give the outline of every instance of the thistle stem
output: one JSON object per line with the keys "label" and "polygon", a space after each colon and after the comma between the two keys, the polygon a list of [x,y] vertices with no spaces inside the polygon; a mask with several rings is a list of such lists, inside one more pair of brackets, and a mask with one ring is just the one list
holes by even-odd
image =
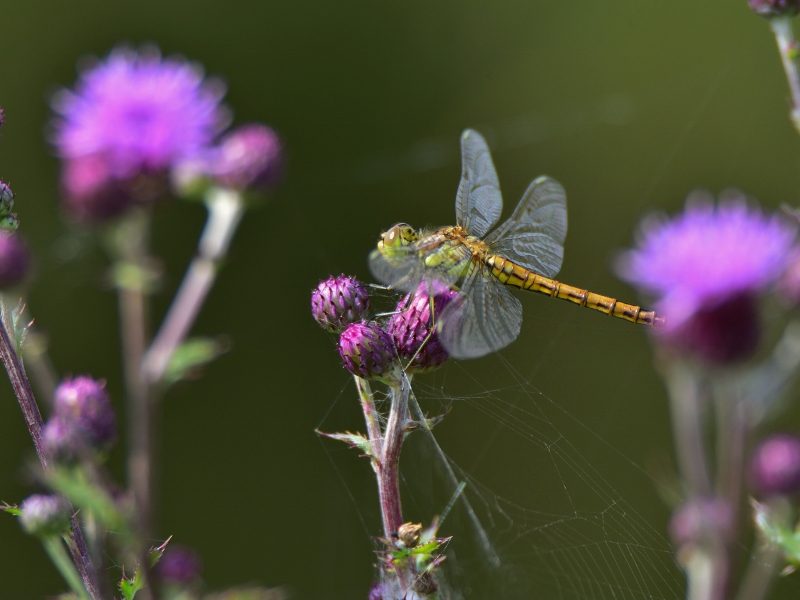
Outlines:
{"label": "thistle stem", "polygon": [[[43,448],[41,434],[43,426],[43,421],[21,360],[9,337],[4,319],[0,319],[0,357],[7,372],[13,389],[21,408],[43,470],[48,474],[50,466]],[[77,518],[74,514],[71,518],[71,529],[65,536],[71,555],[80,575],[83,585],[93,600],[100,600],[101,596],[97,579],[97,575]]]}
{"label": "thistle stem", "polygon": [[798,51],[798,46],[793,34],[791,18],[786,16],[770,18],[770,24],[776,40],[791,95],[791,106],[790,118],[796,129],[800,132],[800,73],[797,65],[796,58]]}
{"label": "thistle stem", "polygon": [[214,187],[207,196],[208,217],[205,227],[198,244],[197,255],[192,261],[165,318],[144,358],[142,365],[144,376],[150,384],[156,384],[161,380],[177,347],[186,337],[200,310],[216,277],[219,264],[226,255],[232,238],[244,212],[244,207],[240,193],[232,190]]}
{"label": "thistle stem", "polygon": [[379,461],[382,454],[382,443],[383,443],[378,415],[375,406],[371,388],[368,381],[354,374],[354,376],[359,395],[374,459],[372,462],[374,470],[379,471]]}
{"label": "thistle stem", "polygon": [[76,570],[74,565],[67,554],[61,540],[58,536],[48,536],[42,539],[42,543],[51,560],[54,564],[73,592],[77,595],[80,600],[90,600],[90,598],[85,590],[80,577]]}
{"label": "thistle stem", "polygon": [[399,462],[405,427],[408,417],[409,382],[406,380],[401,383],[391,387],[392,393],[392,401],[389,419],[386,426],[383,449],[381,456],[379,474],[379,487],[381,508],[384,528],[384,535],[388,540],[398,529],[403,522],[400,497],[399,476]]}

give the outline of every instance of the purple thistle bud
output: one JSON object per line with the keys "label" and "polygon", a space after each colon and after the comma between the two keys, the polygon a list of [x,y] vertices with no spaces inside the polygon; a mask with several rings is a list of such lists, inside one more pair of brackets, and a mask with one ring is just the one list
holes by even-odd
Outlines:
{"label": "purple thistle bud", "polygon": [[45,451],[51,460],[65,464],[73,462],[79,454],[83,445],[80,434],[72,424],[66,420],[57,416],[53,416],[47,422],[42,431],[42,443]]}
{"label": "purple thistle bud", "polygon": [[757,447],[751,458],[750,470],[751,482],[754,488],[763,495],[767,496],[800,493],[800,438],[796,436],[787,434],[778,434],[768,438]]}
{"label": "purple thistle bud", "polygon": [[363,322],[350,324],[340,335],[339,344],[339,352],[345,367],[353,374],[365,379],[380,379],[391,382],[399,381],[400,369],[396,350],[391,336],[377,325],[371,323]]}
{"label": "purple thistle bud", "polygon": [[28,272],[30,264],[30,257],[26,246],[19,235],[5,232],[0,232],[0,289],[11,287],[21,282]]}
{"label": "purple thistle bud", "polygon": [[101,222],[122,214],[132,203],[132,197],[123,183],[112,176],[109,170],[109,166],[103,156],[91,155],[64,161],[61,174],[61,187],[63,199],[63,208],[70,219],[83,222]]}
{"label": "purple thistle bud", "polygon": [[321,282],[312,293],[312,316],[323,328],[330,332],[339,332],[345,329],[348,324],[358,322],[365,318],[369,308],[369,296],[367,287],[355,278],[343,274],[337,277],[333,277]]}
{"label": "purple thistle bud", "polygon": [[775,216],[767,215],[752,207],[740,195],[715,204],[707,199],[696,200],[691,196],[683,213],[671,219],[648,219],[643,223],[636,248],[623,254],[617,264],[618,274],[645,293],[656,296],[656,309],[666,317],[667,326],[661,332],[661,339],[691,352],[712,363],[725,363],[746,358],[755,351],[760,335],[756,299],[769,289],[786,268],[796,238],[796,227]]}
{"label": "purple thistle bud", "polygon": [[[407,372],[424,372],[438,368],[450,357],[439,339],[436,331],[428,338],[431,331],[430,299],[427,286],[423,283],[413,295],[406,295],[397,306],[398,313],[392,315],[387,330],[392,336],[400,358],[406,363],[416,355],[412,364],[406,366]],[[433,301],[435,318],[440,317],[444,308],[458,296],[457,292],[436,283]],[[423,342],[425,343],[421,350],[416,354]]]}
{"label": "purple thistle bud", "polygon": [[105,387],[105,383],[98,381],[86,376],[65,380],[56,388],[54,402],[54,415],[70,425],[74,425],[83,437],[88,445],[99,450],[106,450],[116,440],[116,426],[115,417]]}
{"label": "purple thistle bud", "polygon": [[670,520],[669,527],[670,534],[675,544],[679,546],[687,544],[700,544],[717,540],[730,540],[734,533],[735,523],[735,515],[728,502],[718,498],[696,498],[685,503],[675,510]]}
{"label": "purple thistle bud", "polygon": [[13,206],[15,195],[9,186],[5,182],[0,181],[0,211],[5,212],[9,211]]}
{"label": "purple thistle bud", "polygon": [[280,180],[283,164],[283,145],[277,134],[270,128],[261,124],[247,124],[239,127],[225,136],[220,143],[212,168],[212,173],[219,184],[224,186],[242,190],[249,188],[265,189],[273,186]]}
{"label": "purple thistle bud", "polygon": [[0,129],[5,123],[5,116],[4,111],[1,106],[0,109]]}
{"label": "purple thistle bud", "polygon": [[796,15],[800,9],[800,0],[748,0],[749,7],[757,14],[767,18],[785,15]]}
{"label": "purple thistle bud", "polygon": [[58,496],[37,494],[29,497],[22,502],[21,509],[20,522],[25,531],[31,534],[43,536],[50,536],[59,535],[70,527],[70,517],[69,506],[65,500]]}
{"label": "purple thistle bud", "polygon": [[185,546],[169,544],[163,555],[153,569],[157,577],[164,582],[178,584],[186,584],[191,583],[200,577],[202,570],[202,561],[198,554],[193,550]]}

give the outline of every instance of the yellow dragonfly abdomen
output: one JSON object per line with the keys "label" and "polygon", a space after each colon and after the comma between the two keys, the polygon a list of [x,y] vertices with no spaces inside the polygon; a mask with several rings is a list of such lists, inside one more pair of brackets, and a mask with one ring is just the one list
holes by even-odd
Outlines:
{"label": "yellow dragonfly abdomen", "polygon": [[485,261],[491,272],[500,281],[506,285],[520,289],[527,290],[564,300],[619,318],[635,323],[658,327],[663,326],[665,322],[663,317],[659,316],[653,311],[646,311],[637,306],[621,302],[615,299],[562,283],[539,275],[499,255],[488,255]]}

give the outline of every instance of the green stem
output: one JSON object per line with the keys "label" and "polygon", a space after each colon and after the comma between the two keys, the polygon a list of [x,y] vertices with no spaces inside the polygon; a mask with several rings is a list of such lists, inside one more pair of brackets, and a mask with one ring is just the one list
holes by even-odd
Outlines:
{"label": "green stem", "polygon": [[80,600],[91,600],[74,565],[59,536],[47,536],[42,539],[43,545],[51,560],[67,583],[72,591],[77,595]]}
{"label": "green stem", "polygon": [[784,16],[772,18],[770,24],[776,40],[789,87],[792,101],[791,119],[796,129],[800,132],[800,75],[796,60],[798,49],[792,29],[791,17]]}

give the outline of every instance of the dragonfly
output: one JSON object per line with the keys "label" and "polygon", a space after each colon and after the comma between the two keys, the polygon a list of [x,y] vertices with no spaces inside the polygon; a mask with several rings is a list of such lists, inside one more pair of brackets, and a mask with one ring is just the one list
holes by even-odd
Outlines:
{"label": "dragonfly", "polygon": [[446,287],[459,293],[438,315],[432,315],[439,338],[453,358],[477,358],[504,348],[519,336],[522,320],[522,305],[509,288],[527,290],[560,299],[638,324],[664,326],[664,318],[651,311],[554,280],[562,265],[567,227],[566,192],[558,182],[548,176],[540,176],[530,184],[510,217],[497,227],[503,206],[498,177],[485,139],[476,131],[467,129],[461,136],[462,173],[456,197],[456,225],[420,232],[403,222],[382,233],[376,248],[369,255],[369,266],[373,277],[390,288],[412,293]]}

